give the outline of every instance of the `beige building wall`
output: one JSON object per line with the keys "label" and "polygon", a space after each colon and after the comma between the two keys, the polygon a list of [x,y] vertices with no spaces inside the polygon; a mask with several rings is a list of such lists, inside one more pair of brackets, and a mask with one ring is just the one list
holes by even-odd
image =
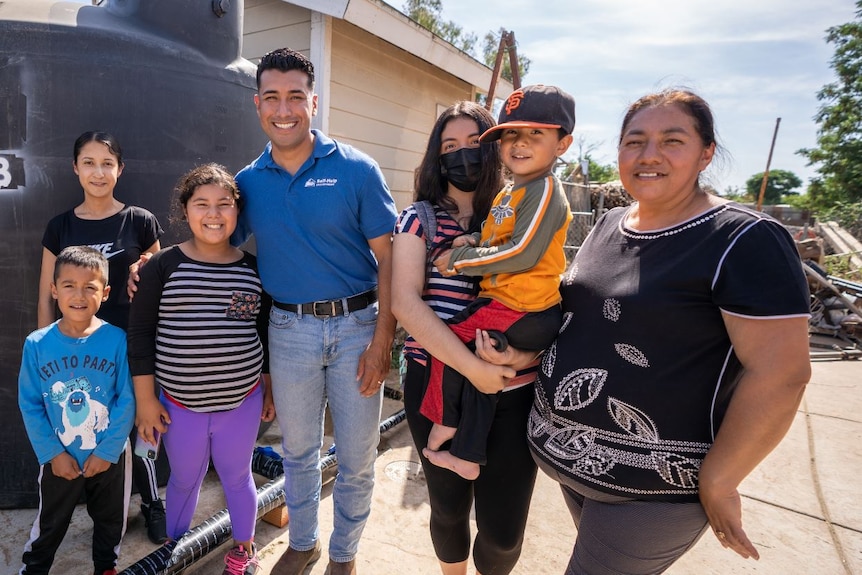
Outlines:
{"label": "beige building wall", "polygon": [[457,100],[471,97],[472,86],[345,21],[333,19],[329,124],[330,135],[351,144],[372,156],[379,164],[400,210],[412,202],[414,170],[418,167],[426,147],[428,136],[439,111]]}
{"label": "beige building wall", "polygon": [[[350,144],[367,153],[378,162],[400,211],[412,202],[413,175],[421,160],[431,128],[440,111],[457,100],[472,98],[472,85],[344,20],[314,14],[309,10],[278,0],[245,0],[243,56],[254,62],[271,49],[286,46],[306,54],[315,63],[320,116],[314,123],[331,137]],[[328,64],[329,70],[321,69]]]}
{"label": "beige building wall", "polygon": [[246,59],[256,62],[266,53],[273,49],[287,46],[308,56],[311,42],[311,11],[279,0],[245,0],[242,55]]}

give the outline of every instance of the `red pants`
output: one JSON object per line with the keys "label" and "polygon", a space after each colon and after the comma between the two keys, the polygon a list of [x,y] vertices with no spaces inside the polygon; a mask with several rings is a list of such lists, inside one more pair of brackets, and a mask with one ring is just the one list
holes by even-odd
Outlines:
{"label": "red pants", "polygon": [[[493,421],[497,400],[497,394],[482,394],[460,374],[431,356],[429,360],[429,380],[419,412],[435,423],[458,428],[449,451],[458,457],[481,464],[485,463],[485,439]],[[502,331],[512,346],[519,349],[540,351],[549,346],[556,336],[562,321],[562,314],[559,304],[541,312],[527,312],[512,310],[499,302],[486,298],[479,298],[447,322],[454,333],[465,343],[474,343],[476,329]]]}

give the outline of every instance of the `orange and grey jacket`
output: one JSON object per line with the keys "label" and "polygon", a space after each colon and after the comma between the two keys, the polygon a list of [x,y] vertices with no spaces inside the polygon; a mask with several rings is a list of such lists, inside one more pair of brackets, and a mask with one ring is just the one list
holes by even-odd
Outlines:
{"label": "orange and grey jacket", "polygon": [[516,189],[504,188],[497,196],[482,229],[479,244],[475,247],[467,246],[455,248],[450,258],[450,267],[467,276],[482,276],[480,296],[496,300],[512,309],[532,312],[546,309],[560,302],[559,287],[560,277],[565,269],[564,245],[568,225],[572,218],[568,201],[557,178],[550,173]]}

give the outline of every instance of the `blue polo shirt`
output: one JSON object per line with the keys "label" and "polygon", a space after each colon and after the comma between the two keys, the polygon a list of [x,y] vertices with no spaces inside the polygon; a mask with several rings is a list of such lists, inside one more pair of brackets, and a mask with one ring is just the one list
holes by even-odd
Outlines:
{"label": "blue polo shirt", "polygon": [[321,300],[338,299],[368,290],[377,285],[377,263],[367,241],[392,232],[396,219],[395,204],[377,163],[367,155],[351,146],[336,141],[313,129],[314,152],[293,176],[274,162],[270,142],[259,157],[235,176],[244,201],[233,243],[240,246],[253,234],[256,240],[259,273],[265,290],[278,302],[296,304]]}

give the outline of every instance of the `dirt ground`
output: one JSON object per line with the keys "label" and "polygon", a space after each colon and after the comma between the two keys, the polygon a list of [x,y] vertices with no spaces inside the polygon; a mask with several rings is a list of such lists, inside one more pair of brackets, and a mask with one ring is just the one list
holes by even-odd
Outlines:
{"label": "dirt ground", "polygon": [[[862,373],[861,361],[818,361],[813,364],[814,373],[792,427],[780,445],[741,485],[745,529],[761,554],[761,561],[745,560],[722,548],[710,532],[667,572],[671,575],[862,575],[862,500],[859,496],[859,478],[862,474]],[[405,422],[383,434],[379,449],[372,509],[356,561],[359,575],[438,575],[439,571],[428,532],[429,508],[425,481]],[[540,472],[534,492],[522,555],[512,575],[563,575],[577,533],[556,484]],[[92,572],[90,556],[91,523],[80,505],[51,572],[56,575],[88,575]],[[34,514],[33,509],[0,510],[0,575],[16,573]],[[134,495],[119,566],[122,570],[157,549],[145,537],[144,522],[138,511],[139,497]],[[259,521],[256,539],[260,549],[261,575],[266,575],[288,547],[287,530]],[[225,506],[216,474],[209,472],[193,524],[202,522]],[[332,523],[331,481],[324,488],[320,511],[321,541],[325,554],[309,573],[323,575],[327,561],[325,552]],[[221,575],[227,543],[184,572],[195,575]],[[280,437],[276,424],[261,437],[261,445],[277,445]],[[401,401],[384,398],[383,418],[400,411]],[[269,481],[262,477],[255,477],[260,485]]]}

